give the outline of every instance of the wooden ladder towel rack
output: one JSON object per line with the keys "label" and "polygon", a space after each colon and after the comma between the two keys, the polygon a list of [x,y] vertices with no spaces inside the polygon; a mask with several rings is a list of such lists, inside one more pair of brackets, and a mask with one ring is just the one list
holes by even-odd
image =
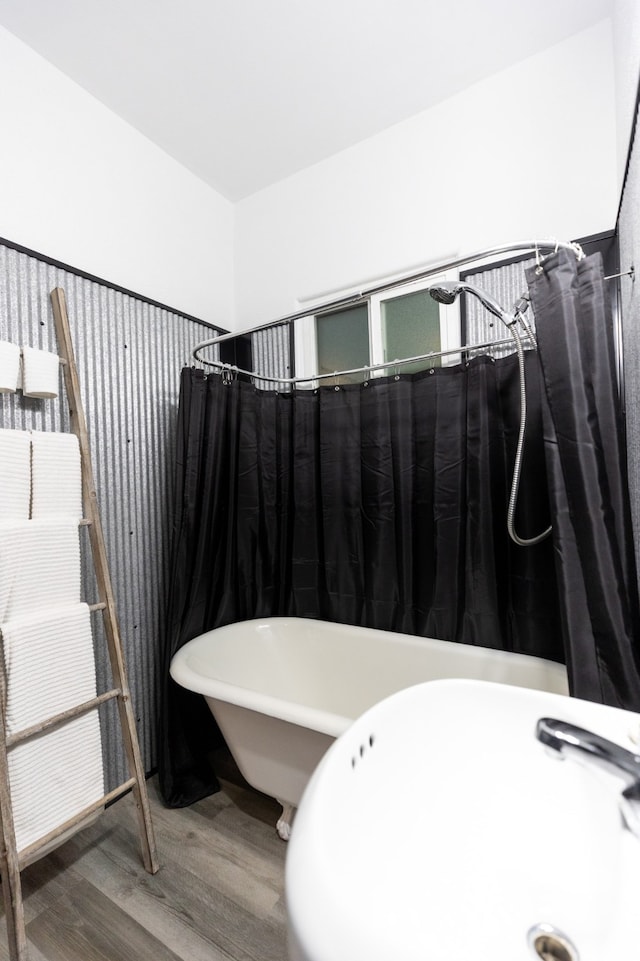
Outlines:
{"label": "wooden ladder towel rack", "polygon": [[[6,723],[7,679],[4,671],[0,671],[0,811],[1,830],[0,870],[5,908],[10,961],[28,961],[27,945],[21,885],[21,870],[45,852],[56,840],[73,831],[105,805],[131,790],[135,800],[144,867],[151,875],[157,872],[158,866],[145,777],[138,741],[104,540],[94,483],[88,433],[82,403],[64,290],[56,287],[51,294],[56,333],[70,414],[71,428],[78,438],[80,450],[84,523],[88,530],[99,599],[90,609],[102,612],[105,637],[114,685],[113,689],[9,736]],[[116,698],[123,741],[130,776],[127,780],[34,843],[18,852],[14,827],[9,776],[8,751],[16,744],[43,733],[87,712],[112,699]]]}

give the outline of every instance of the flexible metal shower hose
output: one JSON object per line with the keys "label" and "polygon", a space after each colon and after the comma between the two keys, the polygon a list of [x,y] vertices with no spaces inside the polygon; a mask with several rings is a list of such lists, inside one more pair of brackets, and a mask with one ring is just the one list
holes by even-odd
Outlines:
{"label": "flexible metal shower hose", "polygon": [[[530,538],[521,538],[515,531],[514,522],[521,471],[527,413],[526,387],[524,357],[524,351],[520,335],[514,324],[510,324],[509,328],[516,345],[518,359],[520,388],[520,422],[512,482],[507,515],[507,526],[509,535],[514,542],[520,546],[532,546],[538,544],[550,535],[552,531],[551,526],[537,536]],[[527,324],[526,330],[535,344],[535,339]]]}

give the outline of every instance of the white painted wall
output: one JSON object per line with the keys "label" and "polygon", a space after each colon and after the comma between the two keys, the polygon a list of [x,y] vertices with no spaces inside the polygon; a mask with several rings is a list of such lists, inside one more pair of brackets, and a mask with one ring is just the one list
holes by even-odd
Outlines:
{"label": "white painted wall", "polygon": [[625,170],[633,121],[634,117],[640,70],[640,3],[636,0],[615,0],[613,19],[617,137],[617,158],[618,188],[621,188]]}
{"label": "white painted wall", "polygon": [[299,301],[445,258],[509,241],[552,236],[568,239],[613,228],[617,211],[616,168],[616,127],[611,22],[607,20],[472,87],[445,102],[236,204],[236,286],[237,326],[244,327],[273,319],[297,309]]}
{"label": "white painted wall", "polygon": [[223,327],[242,327],[295,311],[299,301],[496,243],[533,236],[573,237],[613,227],[640,62],[640,18],[637,0],[615,0],[616,102],[610,22],[606,21],[472,87],[440,105],[233,205],[185,169],[12,35],[0,27],[0,130],[0,235]]}
{"label": "white painted wall", "polygon": [[227,328],[233,321],[233,205],[181,166],[10,33],[0,27],[0,236],[180,310]]}

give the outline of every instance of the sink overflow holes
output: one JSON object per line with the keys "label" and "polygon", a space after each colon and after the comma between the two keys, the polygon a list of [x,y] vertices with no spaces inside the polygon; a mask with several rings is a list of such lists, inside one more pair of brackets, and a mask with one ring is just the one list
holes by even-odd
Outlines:
{"label": "sink overflow holes", "polygon": [[[363,758],[367,749],[368,748],[372,748],[374,744],[375,738],[373,734],[370,734],[368,738],[366,743],[361,744],[359,748],[359,757]],[[357,754],[351,758],[351,765],[354,770],[357,763],[358,758]]]}

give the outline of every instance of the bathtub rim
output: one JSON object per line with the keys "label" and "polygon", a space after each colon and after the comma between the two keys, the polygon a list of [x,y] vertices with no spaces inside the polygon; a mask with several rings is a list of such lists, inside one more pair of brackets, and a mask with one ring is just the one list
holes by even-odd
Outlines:
{"label": "bathtub rim", "polygon": [[[254,712],[281,719],[297,726],[307,727],[320,733],[338,737],[353,723],[355,717],[345,716],[305,705],[303,701],[293,701],[261,692],[254,687],[246,687],[200,673],[189,665],[189,656],[201,647],[206,647],[211,636],[246,626],[255,628],[276,623],[285,624],[301,622],[324,625],[350,633],[373,630],[389,639],[397,639],[402,643],[413,647],[428,642],[458,649],[461,645],[457,642],[362,627],[317,619],[275,615],[266,617],[243,620],[204,632],[185,643],[172,657],[170,665],[170,674],[174,681],[183,687],[214,701],[227,702]],[[513,663],[514,658],[522,663],[539,661],[559,670],[566,669],[562,664],[530,655],[484,647],[480,645],[462,645],[478,652],[484,652],[492,657]],[[417,679],[414,685],[440,680],[439,677],[426,681]]]}
{"label": "bathtub rim", "polygon": [[[203,642],[219,628],[196,637],[183,646],[173,657],[170,666],[170,674],[174,681],[192,692],[203,695],[208,702],[212,702],[211,709],[215,716],[215,707],[217,703],[228,703],[247,710],[257,715],[264,714],[303,728],[307,728],[335,738],[341,735],[353,722],[352,718],[310,707],[299,701],[288,700],[261,692],[252,687],[244,687],[222,680],[205,676],[191,668],[188,660],[190,652],[197,648],[196,642]],[[252,621],[243,621],[236,624],[253,623]]]}

